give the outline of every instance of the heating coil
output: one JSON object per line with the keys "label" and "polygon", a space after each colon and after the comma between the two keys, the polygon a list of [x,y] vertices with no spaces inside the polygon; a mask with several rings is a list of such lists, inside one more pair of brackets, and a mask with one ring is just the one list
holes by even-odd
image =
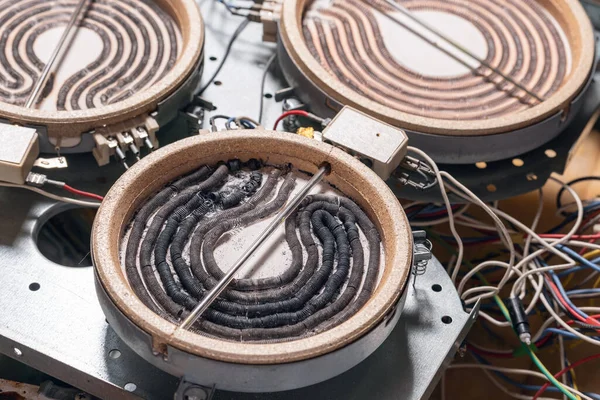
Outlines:
{"label": "heating coil", "polygon": [[[204,335],[239,341],[279,341],[314,335],[342,323],[362,308],[371,297],[379,277],[381,254],[380,236],[376,227],[362,210],[352,201],[344,197],[320,194],[307,197],[296,212],[285,220],[285,239],[292,255],[291,264],[278,276],[262,278],[234,279],[230,285],[193,326],[191,330]],[[128,281],[140,300],[157,314],[174,323],[180,323],[224,274],[213,254],[217,243],[224,234],[274,215],[287,201],[295,185],[295,175],[287,169],[263,169],[256,159],[242,164],[236,159],[213,167],[206,166],[168,185],[143,205],[136,214],[124,239],[124,254],[122,258]],[[233,188],[224,184],[231,175],[243,176],[243,183]],[[189,246],[189,258],[183,255]],[[366,240],[363,245],[360,231]]]}
{"label": "heating coil", "polygon": [[[324,7],[318,2],[304,14],[303,31],[309,50],[321,65],[340,83],[358,93],[387,107],[415,115],[443,119],[476,120],[497,117],[528,109],[538,102],[481,65],[462,76],[436,77],[423,75],[404,66],[401,60],[395,58],[386,47],[376,14],[383,13],[393,14],[395,10],[381,0],[336,0]],[[542,6],[533,0],[401,0],[401,4],[412,12],[435,11],[452,14],[472,23],[484,37],[488,49],[485,61],[542,98],[548,98],[560,88],[569,72],[566,61],[570,55],[557,24]]]}
{"label": "heating coil", "polygon": [[[101,38],[102,46],[94,60],[84,68],[74,73],[63,82],[50,82],[40,100],[51,91],[56,91],[56,110],[76,110],[93,108],[122,101],[158,82],[176,63],[181,46],[181,35],[172,18],[152,1],[144,0],[93,0],[79,25],[94,32]],[[15,105],[24,105],[45,64],[35,53],[34,46],[37,39],[48,30],[67,24],[76,6],[76,1],[56,1],[36,0],[26,1],[0,0],[0,100]]]}

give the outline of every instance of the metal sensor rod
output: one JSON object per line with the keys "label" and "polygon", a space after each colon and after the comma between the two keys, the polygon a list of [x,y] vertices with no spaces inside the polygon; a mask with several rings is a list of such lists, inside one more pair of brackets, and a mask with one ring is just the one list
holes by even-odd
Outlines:
{"label": "metal sensor rod", "polygon": [[34,105],[42,90],[46,84],[51,73],[57,61],[61,59],[64,51],[72,38],[71,33],[79,21],[79,17],[84,14],[90,0],[80,0],[75,9],[56,47],[51,55],[27,100],[25,107],[30,108]]}
{"label": "metal sensor rod", "polygon": [[[542,102],[544,99],[517,82],[509,76],[503,73],[498,69],[494,67],[482,58],[479,57],[463,46],[413,14],[410,10],[392,0],[385,0],[386,3],[410,19],[451,45],[462,53],[472,58],[504,79],[540,102]],[[399,21],[395,20],[396,22],[400,23]]]}
{"label": "metal sensor rod", "polygon": [[246,251],[241,256],[225,275],[213,288],[196,306],[178,328],[189,329],[196,321],[226,288],[233,279],[234,275],[276,229],[282,223],[290,216],[316,185],[320,183],[325,175],[330,173],[330,164],[323,164],[310,180],[286,205],[277,215],[267,228],[263,231]]}

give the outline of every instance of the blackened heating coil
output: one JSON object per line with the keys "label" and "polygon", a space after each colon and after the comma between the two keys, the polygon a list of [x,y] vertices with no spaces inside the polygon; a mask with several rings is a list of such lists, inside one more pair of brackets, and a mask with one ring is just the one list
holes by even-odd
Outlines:
{"label": "blackened heating coil", "polygon": [[[297,211],[285,221],[285,238],[292,255],[291,264],[278,277],[235,279],[192,328],[197,333],[234,340],[253,341],[285,340],[316,334],[347,320],[369,300],[377,284],[380,267],[381,244],[377,228],[357,205],[347,198],[330,195],[315,195],[307,197]],[[255,171],[260,164],[252,160],[246,163],[226,162],[214,167],[205,167],[167,186],[142,206],[133,220],[126,239],[125,268],[129,282],[141,301],[159,315],[175,323],[179,323],[224,274],[214,255],[217,240],[225,233],[272,216],[287,202],[295,185],[295,175],[286,170]],[[226,182],[230,174],[239,174],[240,169],[255,170],[244,175],[242,184],[228,186]],[[368,264],[365,268],[365,253],[360,231],[364,236],[368,250]],[[235,196],[236,204],[230,207],[226,200]],[[184,255],[184,250],[189,242],[189,260]]]}

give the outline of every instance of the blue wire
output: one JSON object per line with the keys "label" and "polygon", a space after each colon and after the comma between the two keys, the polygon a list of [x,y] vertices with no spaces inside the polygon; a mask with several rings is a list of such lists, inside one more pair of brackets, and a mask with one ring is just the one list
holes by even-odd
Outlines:
{"label": "blue wire", "polygon": [[255,129],[256,127],[256,125],[250,121],[246,119],[242,118],[241,120],[240,118],[240,122],[244,123],[249,125],[251,129]]}
{"label": "blue wire", "polygon": [[[577,211],[566,216],[564,221],[555,227],[550,230],[549,233],[554,233],[558,231],[569,223],[576,219],[577,215]],[[583,207],[584,213],[588,213],[589,212],[594,211],[599,208],[600,208],[600,202],[595,202],[587,206]]]}
{"label": "blue wire", "polygon": [[589,316],[572,303],[565,291],[559,278],[551,271],[549,271],[549,274],[556,285],[560,293],[564,299],[567,304],[576,312],[581,316],[584,318],[589,318]]}
{"label": "blue wire", "polygon": [[[558,272],[557,275],[560,277],[568,275],[571,273],[586,269],[587,268],[589,268],[585,266],[577,266],[570,269]],[[597,266],[600,262],[600,257],[599,257],[589,261]]]}
{"label": "blue wire", "polygon": [[567,247],[562,245],[561,245],[556,246],[556,247],[570,256],[577,261],[585,266],[593,269],[599,272],[600,272],[600,266],[599,266],[588,260],[583,257],[576,252]]}
{"label": "blue wire", "polygon": [[600,293],[600,288],[593,288],[595,289],[590,288],[588,289],[577,289],[566,291],[567,296],[568,295],[587,294],[595,294]]}
{"label": "blue wire", "polygon": [[561,335],[568,339],[575,339],[573,340],[581,339],[576,335],[571,333],[560,329],[554,328],[548,328],[544,330],[544,333],[552,333],[556,334]]}

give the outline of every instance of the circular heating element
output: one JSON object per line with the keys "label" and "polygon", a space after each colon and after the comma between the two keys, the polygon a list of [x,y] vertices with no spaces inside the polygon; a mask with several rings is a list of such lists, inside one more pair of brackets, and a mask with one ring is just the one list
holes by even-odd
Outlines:
{"label": "circular heating element", "polygon": [[[298,210],[285,220],[285,238],[288,248],[279,253],[285,261],[275,258],[274,263],[284,267],[283,273],[262,278],[243,278],[232,281],[229,288],[203,315],[203,319],[193,327],[198,332],[235,340],[252,341],[293,338],[314,335],[346,321],[370,299],[378,280],[381,248],[378,230],[363,211],[351,200],[343,196],[320,194],[308,196]],[[197,305],[224,275],[229,264],[224,255],[242,246],[236,243],[221,251],[221,260],[217,260],[215,249],[224,235],[252,225],[265,218],[273,217],[288,201],[296,185],[296,172],[276,168],[272,171],[260,171],[261,163],[254,158],[245,164],[236,159],[217,166],[206,166],[168,185],[142,207],[133,221],[122,260],[130,283],[140,299],[158,314],[176,323]],[[236,235],[256,237],[249,232],[237,232]],[[283,258],[288,250],[291,254],[291,261]],[[189,244],[189,256],[185,258],[184,251]],[[160,280],[156,280],[155,271],[159,273]],[[361,233],[366,243],[363,249]],[[261,268],[268,267],[263,260]]]}
{"label": "circular heating element", "polygon": [[[407,130],[414,144],[428,151],[438,162],[455,163],[497,160],[528,151],[555,137],[579,105],[572,102],[589,81],[594,55],[593,31],[582,7],[575,1],[512,0],[499,2],[492,0],[400,0],[392,4],[384,0],[315,0],[284,3],[280,28],[283,50],[281,63],[286,76],[306,103],[322,114],[330,114],[342,105],[350,105]],[[528,133],[523,132],[556,116],[562,112],[562,116],[540,128]],[[487,137],[488,141],[467,142],[472,137]],[[518,133],[505,140],[497,133]],[[450,145],[450,139],[459,137],[455,145]]]}
{"label": "circular heating element", "polygon": [[[116,103],[130,97],[135,93],[149,87],[171,70],[178,58],[181,46],[181,33],[171,17],[154,3],[142,1],[120,0],[94,0],[90,5],[78,29],[77,37],[71,46],[64,64],[38,101],[37,108],[64,110],[76,110],[94,108]],[[6,73],[0,80],[0,101],[23,106],[39,77],[52,50],[52,44],[61,33],[61,26],[67,23],[76,5],[58,1],[43,1],[39,0],[17,2],[1,1],[0,24],[0,44],[4,51],[0,58]]]}
{"label": "circular heating element", "polygon": [[159,0],[95,0],[87,2],[68,40],[52,68],[47,81],[31,106],[26,108],[27,102],[59,42],[80,1],[49,1],[35,0],[23,1],[1,0],[0,6],[0,116],[12,122],[44,126],[52,137],[73,137],[99,126],[114,124],[156,109],[156,105],[181,87],[191,76],[196,75],[201,62],[203,42],[203,24],[197,7],[192,0],[167,1]]}
{"label": "circular heating element", "polygon": [[[451,48],[445,50],[449,55],[420,39],[417,26],[407,19],[395,25],[384,14],[394,14],[395,9],[383,2],[366,3],[359,0],[339,0],[324,8],[314,6],[308,9],[303,20],[303,34],[312,55],[344,85],[376,102],[399,111],[432,118],[474,120],[493,118],[527,109],[537,102],[528,95],[475,61],[466,59]],[[453,24],[470,33],[465,21],[473,25],[472,33],[481,37],[471,38],[469,43],[487,62],[527,87],[542,98],[547,98],[557,91],[570,71],[571,54],[565,36],[557,22],[538,3],[515,0],[498,3],[489,0],[449,2],[445,1],[415,0],[401,3],[409,10],[430,23],[448,27],[443,30],[452,35]],[[447,16],[458,16],[455,20]],[[456,61],[453,56],[464,62]]]}
{"label": "circular heating element", "polygon": [[[228,390],[265,392],[291,389],[320,382],[349,369],[374,351],[392,330],[399,316],[412,259],[411,234],[406,217],[391,191],[370,169],[340,150],[296,136],[270,132],[245,132],[193,137],[170,145],[142,159],[119,179],[102,204],[93,227],[92,254],[97,273],[99,297],[107,318],[119,335],[147,360],[171,373],[199,379],[200,383]],[[265,245],[236,278],[189,331],[176,328],[294,194],[310,179],[303,170],[313,174],[324,161],[330,163],[332,171]]]}

